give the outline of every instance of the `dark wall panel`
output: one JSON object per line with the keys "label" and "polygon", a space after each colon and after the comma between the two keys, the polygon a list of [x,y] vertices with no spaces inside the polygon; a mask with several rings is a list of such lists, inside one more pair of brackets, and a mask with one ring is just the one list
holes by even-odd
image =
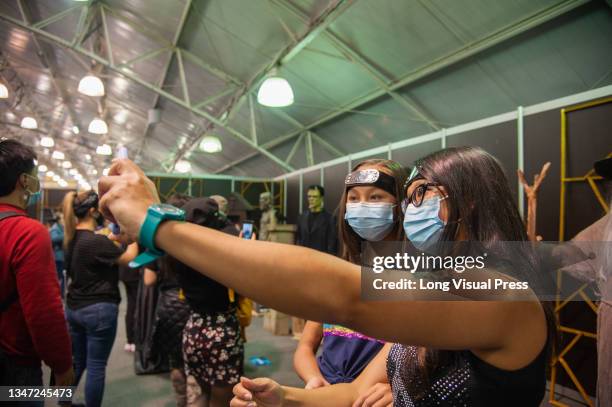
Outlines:
{"label": "dark wall panel", "polygon": [[299,176],[293,176],[286,179],[287,184],[287,223],[291,224],[295,224],[299,214]]}
{"label": "dark wall panel", "polygon": [[[202,182],[202,196],[220,195],[227,198],[231,193],[231,180],[204,179]],[[198,191],[195,190],[196,184],[192,185],[192,191],[194,195],[200,192],[198,187]]]}
{"label": "dark wall panel", "polygon": [[435,140],[392,151],[392,159],[406,168],[411,168],[416,160],[441,149],[441,140]]}
{"label": "dark wall panel", "polygon": [[348,163],[346,162],[324,168],[324,184],[326,192],[325,201],[325,208],[331,213],[336,213],[344,190],[344,182],[345,178],[348,173]]}
{"label": "dark wall panel", "polygon": [[524,117],[524,125],[525,177],[531,184],[535,173],[539,173],[544,163],[551,162],[551,166],[545,179],[541,185],[538,196],[538,206],[536,230],[544,239],[550,241],[557,240],[559,219],[560,142],[560,116],[559,111],[550,111]]}
{"label": "dark wall panel", "polygon": [[502,166],[510,183],[510,187],[516,202],[518,192],[516,171],[518,167],[517,136],[517,130],[516,121],[511,121],[490,126],[447,137],[447,147],[473,146],[480,147],[498,159]]}

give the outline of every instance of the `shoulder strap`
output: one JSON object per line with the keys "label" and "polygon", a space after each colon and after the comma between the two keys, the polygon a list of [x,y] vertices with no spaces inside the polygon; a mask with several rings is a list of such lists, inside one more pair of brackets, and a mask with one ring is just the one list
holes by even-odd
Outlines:
{"label": "shoulder strap", "polygon": [[[7,298],[0,303],[0,313],[6,311],[18,298],[18,294],[17,290],[13,291]],[[10,211],[5,212],[0,212],[0,221],[11,217],[22,216],[26,216],[22,213]]]}
{"label": "shoulder strap", "polygon": [[4,212],[0,212],[0,221],[7,218],[19,216],[26,216],[22,213],[11,211],[6,211]]}

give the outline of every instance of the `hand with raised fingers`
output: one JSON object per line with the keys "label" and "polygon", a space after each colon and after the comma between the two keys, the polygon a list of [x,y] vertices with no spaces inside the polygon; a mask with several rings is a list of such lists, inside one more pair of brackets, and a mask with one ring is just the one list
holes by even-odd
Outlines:
{"label": "hand with raised fingers", "polygon": [[154,184],[135,163],[126,159],[115,159],[108,175],[100,178],[98,184],[98,189],[100,197],[100,210],[106,218],[119,225],[122,233],[118,236],[112,236],[113,239],[126,243],[138,241],[139,232],[146,216],[148,207],[153,204],[159,203],[159,198]]}
{"label": "hand with raised fingers", "polygon": [[230,403],[230,407],[282,407],[284,398],[284,393],[282,387],[276,382],[268,378],[262,378],[250,379],[242,377],[239,383],[234,386],[233,391],[234,397]]}
{"label": "hand with raised fingers", "polygon": [[377,383],[358,396],[358,399],[353,403],[352,407],[393,407],[393,396],[391,390],[390,385],[386,383]]}

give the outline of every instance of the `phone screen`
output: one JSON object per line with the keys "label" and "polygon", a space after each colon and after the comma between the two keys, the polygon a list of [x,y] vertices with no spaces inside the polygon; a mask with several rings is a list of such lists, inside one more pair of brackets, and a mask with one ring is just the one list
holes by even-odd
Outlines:
{"label": "phone screen", "polygon": [[243,238],[248,240],[251,239],[253,231],[253,222],[251,221],[244,221],[242,229]]}

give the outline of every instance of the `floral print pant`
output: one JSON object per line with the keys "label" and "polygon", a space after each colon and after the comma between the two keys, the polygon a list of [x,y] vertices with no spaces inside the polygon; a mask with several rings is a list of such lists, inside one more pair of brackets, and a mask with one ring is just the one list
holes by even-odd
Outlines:
{"label": "floral print pant", "polygon": [[205,314],[192,312],[183,331],[183,357],[187,376],[194,376],[201,386],[214,386],[233,385],[239,382],[240,377],[243,373],[244,353],[244,343],[241,336],[239,323],[235,311],[231,311]]}

